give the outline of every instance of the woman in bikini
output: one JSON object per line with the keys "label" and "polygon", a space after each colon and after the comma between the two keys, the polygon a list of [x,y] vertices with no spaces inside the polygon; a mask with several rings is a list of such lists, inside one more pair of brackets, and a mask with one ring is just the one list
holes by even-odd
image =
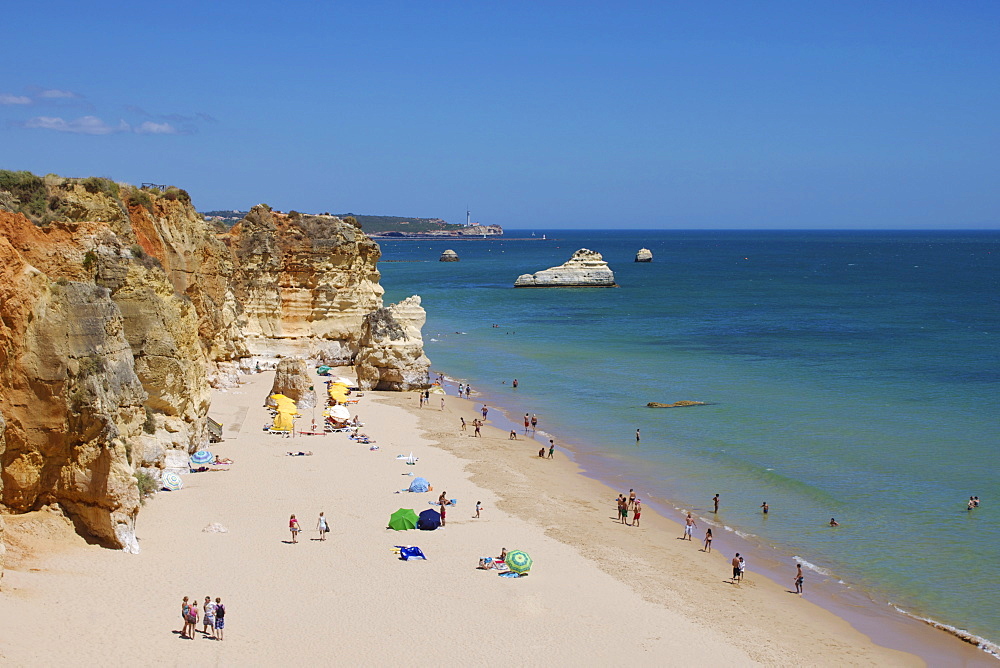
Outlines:
{"label": "woman in bikini", "polygon": [[704,552],[711,552],[711,546],[713,538],[712,529],[708,528],[706,531],[704,542]]}
{"label": "woman in bikini", "polygon": [[292,539],[291,543],[297,543],[297,535],[301,529],[297,520],[295,514],[291,514],[289,522],[289,529],[291,533]]}

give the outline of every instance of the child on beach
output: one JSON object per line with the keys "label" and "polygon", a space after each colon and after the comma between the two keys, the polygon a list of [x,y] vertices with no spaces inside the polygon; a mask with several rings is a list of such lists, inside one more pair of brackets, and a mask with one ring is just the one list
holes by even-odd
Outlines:
{"label": "child on beach", "polygon": [[317,525],[317,529],[319,533],[319,541],[326,541],[325,535],[329,530],[328,524],[324,514],[324,512],[320,512],[318,519]]}
{"label": "child on beach", "polygon": [[480,518],[481,505],[481,501],[477,501],[475,508],[475,514],[474,518]]}
{"label": "child on beach", "polygon": [[225,611],[225,606],[221,603],[221,598],[217,597],[216,599],[215,612],[215,638],[220,641],[223,640],[223,635]]}
{"label": "child on beach", "polygon": [[291,514],[289,522],[289,529],[291,533],[292,543],[297,543],[297,536],[300,530],[299,522],[296,518],[295,514]]}

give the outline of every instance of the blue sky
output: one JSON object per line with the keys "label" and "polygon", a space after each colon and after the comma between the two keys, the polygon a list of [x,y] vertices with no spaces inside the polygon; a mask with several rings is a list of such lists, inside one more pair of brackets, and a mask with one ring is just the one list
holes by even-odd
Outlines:
{"label": "blue sky", "polygon": [[467,205],[477,221],[510,227],[745,228],[1000,228],[1000,3],[994,2],[452,2],[54,2],[21,4],[5,13],[5,56],[0,64],[0,168],[173,184],[189,190],[198,209],[245,208],[262,201],[282,209],[434,217],[463,223]]}

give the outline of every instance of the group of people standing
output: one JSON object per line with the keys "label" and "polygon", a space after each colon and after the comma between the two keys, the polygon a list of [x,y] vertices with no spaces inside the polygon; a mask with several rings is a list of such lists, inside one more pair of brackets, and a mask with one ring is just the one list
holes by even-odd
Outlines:
{"label": "group of people standing", "polygon": [[[627,499],[623,494],[619,495],[617,502],[619,519],[620,523],[638,527],[641,515],[641,500],[637,498],[634,489],[630,489]],[[629,523],[629,511],[632,511],[632,521]]]}
{"label": "group of people standing", "polygon": [[[210,596],[205,596],[203,607],[202,637],[220,641],[224,639],[224,630],[226,609],[218,596],[213,603]],[[183,639],[194,639],[198,624],[200,614],[197,600],[189,602],[189,597],[185,596],[182,601],[182,619],[183,623],[182,630],[178,632]]]}

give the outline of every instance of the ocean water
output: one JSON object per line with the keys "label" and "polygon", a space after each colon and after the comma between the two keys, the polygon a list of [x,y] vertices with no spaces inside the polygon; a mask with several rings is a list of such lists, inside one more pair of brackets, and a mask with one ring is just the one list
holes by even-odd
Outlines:
{"label": "ocean water", "polygon": [[[668,509],[682,508],[774,551],[777,559],[802,557],[819,573],[915,614],[1000,642],[1000,613],[994,585],[1000,564],[1000,503],[996,469],[1000,450],[1000,232],[568,231],[509,231],[502,240],[381,240],[386,303],[419,293],[428,316],[423,339],[434,370],[469,383],[487,404],[505,408],[516,423],[526,411],[539,415],[539,429],[569,447],[592,475]],[[515,277],[562,263],[584,246],[603,253],[621,287],[612,289],[513,289]],[[648,409],[646,402],[703,401],[711,405],[676,409]],[[442,264],[436,260],[445,247],[455,249],[462,261]],[[653,263],[632,262],[641,246],[653,250]],[[969,513],[965,503],[972,494],[981,497],[983,506]],[[717,517],[710,512],[714,493],[723,500]]]}

